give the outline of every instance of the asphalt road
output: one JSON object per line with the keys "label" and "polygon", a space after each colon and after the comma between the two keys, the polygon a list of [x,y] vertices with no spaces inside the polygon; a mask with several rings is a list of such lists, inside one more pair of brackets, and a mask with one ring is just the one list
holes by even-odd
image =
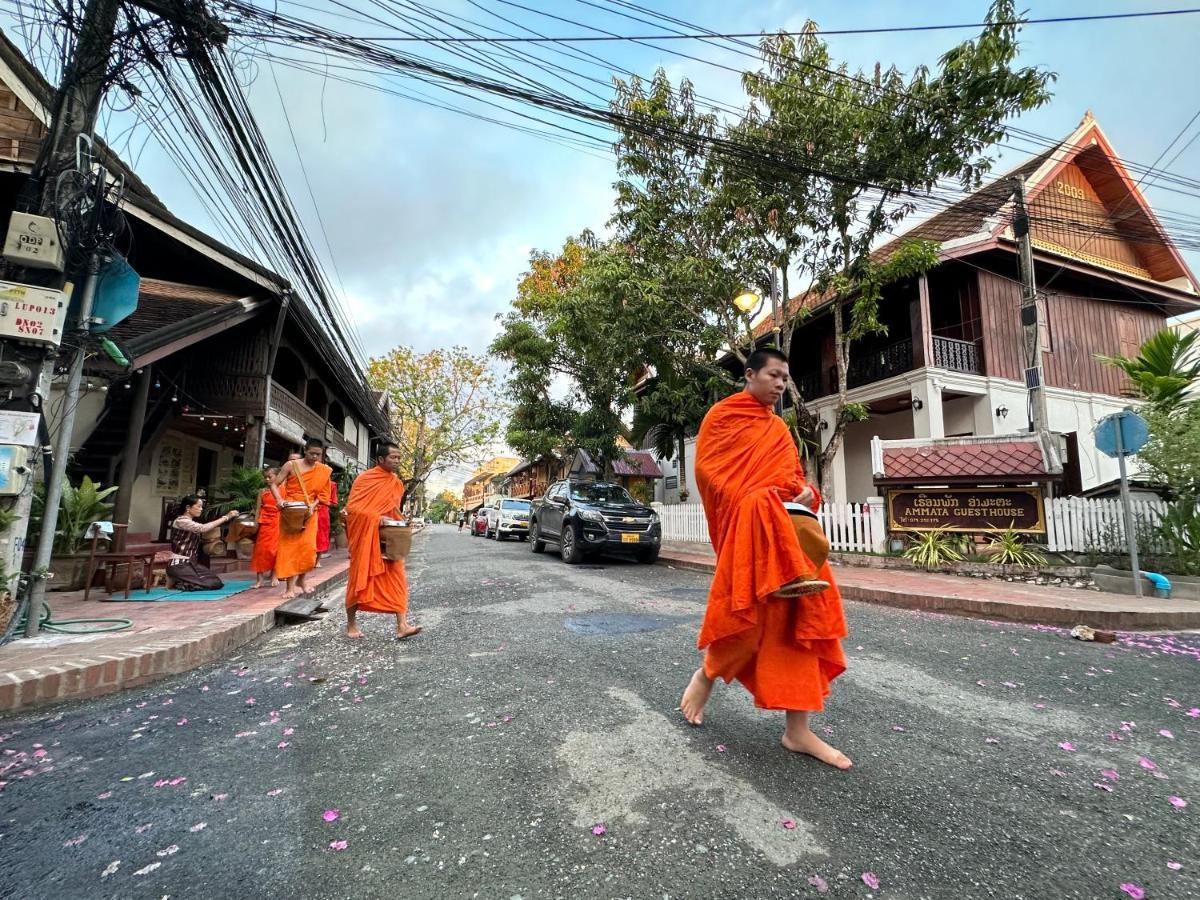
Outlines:
{"label": "asphalt road", "polygon": [[1200,638],[1163,636],[1110,646],[1076,643],[1060,632],[850,604],[849,666],[817,726],[857,764],[844,774],[780,748],[781,714],[756,711],[741,688],[718,686],[702,729],[684,725],[674,707],[697,658],[694,642],[705,594],[706,576],[617,560],[569,568],[553,555],[533,556],[525,543],[496,543],[438,526],[419,541],[410,564],[414,612],[426,632],[402,644],[390,639],[391,619],[363,615],[364,642],[344,641],[340,610],[321,623],[276,630],[225,663],[142,690],[0,722],[5,786],[0,790],[0,891],[5,897],[602,898],[1055,898],[1200,897],[1200,717]]}

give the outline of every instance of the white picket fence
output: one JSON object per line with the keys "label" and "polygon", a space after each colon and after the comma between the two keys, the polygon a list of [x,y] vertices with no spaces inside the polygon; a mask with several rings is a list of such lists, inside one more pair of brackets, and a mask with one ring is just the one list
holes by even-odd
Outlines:
{"label": "white picket fence", "polygon": [[[882,507],[875,517],[867,503],[826,504],[818,510],[818,518],[833,550],[849,552],[877,552],[884,539],[882,534],[876,534],[882,524]],[[675,504],[655,506],[662,520],[664,540],[684,542],[709,542],[709,533],[703,507],[698,504]]]}
{"label": "white picket fence", "polygon": [[[1047,548],[1053,551],[1084,552],[1092,549],[1107,552],[1123,552],[1126,546],[1124,512],[1119,499],[1088,499],[1076,497],[1055,498],[1046,504]],[[1166,510],[1166,503],[1158,500],[1135,500],[1131,503],[1136,536],[1139,528],[1149,529],[1157,523]]]}
{"label": "white picket fence", "polygon": [[[1093,549],[1108,552],[1122,552],[1125,546],[1123,510],[1119,499],[1089,499],[1070,497],[1050,500],[1046,504],[1046,548],[1052,551],[1083,552]],[[865,503],[823,504],[818,512],[819,520],[835,551],[883,553],[886,545],[886,525],[882,499],[873,498]],[[696,504],[656,505],[656,509],[662,520],[664,540],[682,542],[710,542],[703,506]],[[1157,500],[1134,500],[1132,506],[1136,529],[1153,527],[1166,510],[1166,504]]]}

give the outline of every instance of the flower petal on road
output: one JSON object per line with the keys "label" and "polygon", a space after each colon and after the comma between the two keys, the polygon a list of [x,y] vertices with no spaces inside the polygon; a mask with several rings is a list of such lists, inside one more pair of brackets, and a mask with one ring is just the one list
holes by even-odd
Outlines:
{"label": "flower petal on road", "polygon": [[1069,752],[1075,752],[1075,748],[1071,742],[1067,741],[1062,741],[1058,743],[1058,747],[1063,750]]}
{"label": "flower petal on road", "polygon": [[1142,900],[1146,897],[1145,890],[1140,886],[1133,883],[1121,883],[1120,890],[1126,893],[1134,900]]}
{"label": "flower petal on road", "polygon": [[334,840],[329,845],[330,849],[337,851],[341,851],[346,849],[348,845],[348,841],[343,839],[344,840]]}
{"label": "flower petal on road", "polygon": [[1186,808],[1188,804],[1186,800],[1177,796],[1172,796],[1168,798],[1168,802],[1176,808]]}
{"label": "flower petal on road", "polygon": [[872,890],[877,890],[880,884],[879,880],[875,874],[870,872],[864,872],[861,877],[863,882]]}
{"label": "flower petal on road", "polygon": [[606,826],[602,823],[597,823],[592,829],[593,835],[600,836],[606,834]]}
{"label": "flower petal on road", "polygon": [[328,809],[323,814],[323,821],[330,822],[336,821],[340,816],[340,811],[336,809]]}

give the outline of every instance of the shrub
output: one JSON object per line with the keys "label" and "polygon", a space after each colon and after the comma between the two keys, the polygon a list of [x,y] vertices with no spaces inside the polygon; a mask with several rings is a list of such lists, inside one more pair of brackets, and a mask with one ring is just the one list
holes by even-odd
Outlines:
{"label": "shrub", "polygon": [[1037,567],[1046,565],[1048,559],[1040,550],[1033,546],[1026,544],[1020,535],[1011,527],[996,533],[991,539],[985,551],[991,562],[1001,565],[1013,565],[1027,567]]}
{"label": "shrub", "polygon": [[965,558],[960,548],[962,539],[958,534],[948,532],[944,527],[918,533],[903,554],[905,558],[926,568],[936,568],[954,562],[961,562]]}

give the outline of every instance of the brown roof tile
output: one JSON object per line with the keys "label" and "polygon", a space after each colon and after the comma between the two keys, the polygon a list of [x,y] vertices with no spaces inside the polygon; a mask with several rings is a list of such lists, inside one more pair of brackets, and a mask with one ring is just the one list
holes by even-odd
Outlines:
{"label": "brown roof tile", "polygon": [[920,447],[885,447],[883,451],[884,480],[929,481],[942,478],[951,479],[973,478],[1038,479],[1045,478],[1049,474],[1040,444],[1035,440],[1026,441],[986,442]]}
{"label": "brown roof tile", "polygon": [[239,295],[209,288],[155,279],[142,279],[140,283],[138,308],[134,313],[111,329],[107,335],[120,343],[144,336],[198,314],[241,299]]}
{"label": "brown roof tile", "polygon": [[637,476],[653,478],[662,477],[662,472],[650,453],[642,451],[626,451],[623,457],[615,460],[612,465],[614,474],[625,476]]}

